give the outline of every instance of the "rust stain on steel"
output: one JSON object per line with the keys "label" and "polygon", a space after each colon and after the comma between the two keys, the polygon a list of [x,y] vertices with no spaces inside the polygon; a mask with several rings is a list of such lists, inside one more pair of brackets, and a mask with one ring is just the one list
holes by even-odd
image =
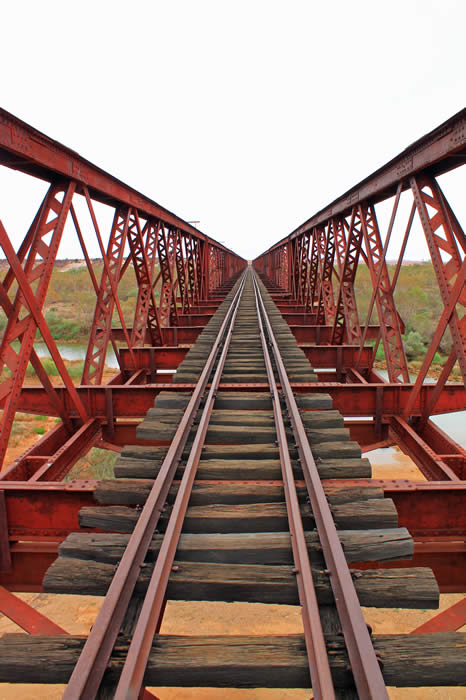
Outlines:
{"label": "rust stain on steel", "polygon": [[215,400],[230,342],[238,308],[245,282],[245,276],[242,281],[216,339],[223,339],[226,332],[222,350],[201,417],[174,504],[137,623],[115,695],[115,700],[137,700],[142,683],[154,636],[159,624],[170,573],[178,570],[173,564],[183,523],[191,493]]}
{"label": "rust stain on steel", "polygon": [[266,315],[265,308],[261,299],[261,307],[265,315],[265,320],[280,381],[299,454],[313,513],[330,579],[349,656],[353,675],[359,697],[368,699],[377,698],[388,698],[385,684],[362,612],[345,557],[307,438],[296,401],[269,321]]}
{"label": "rust stain on steel", "polygon": [[180,459],[216,358],[221,336],[228,320],[228,315],[224,321],[210,353],[208,359],[177,430],[124,553],[95,622],[75,667],[63,697],[68,700],[82,699],[87,700],[96,696],[139,574],[139,569],[143,562]]}
{"label": "rust stain on steel", "polygon": [[[255,303],[264,358],[271,394],[285,495],[295,568],[292,570],[296,575],[301,606],[305,639],[313,693],[316,700],[320,698],[331,700],[335,695],[326,646],[311,569],[291,460],[288,447],[288,443],[280,401],[262,321],[258,286],[254,279]],[[265,314],[263,303],[262,308]]]}

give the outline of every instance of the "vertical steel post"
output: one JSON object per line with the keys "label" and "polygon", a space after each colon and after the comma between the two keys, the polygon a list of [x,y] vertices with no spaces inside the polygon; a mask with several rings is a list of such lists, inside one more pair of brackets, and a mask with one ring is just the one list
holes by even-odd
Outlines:
{"label": "vertical steel post", "polygon": [[306,306],[312,311],[314,308],[314,303],[318,287],[319,265],[318,235],[317,229],[314,227],[312,234],[311,253],[309,267],[309,286]]}
{"label": "vertical steel post", "polygon": [[340,282],[331,339],[331,344],[340,345],[344,342],[345,332],[347,336],[349,344],[360,345],[361,339],[360,325],[354,292],[354,283],[363,237],[363,231],[358,207],[353,207],[351,215],[351,222],[349,227],[346,251],[343,265],[340,275]]}
{"label": "vertical steel post", "polygon": [[[466,237],[454,215],[436,180],[426,176],[410,178],[410,182],[415,201],[431,256],[438,283],[443,304],[447,306],[450,300],[455,279],[461,268],[462,262],[459,248],[466,254]],[[466,382],[466,331],[465,324],[460,322],[458,313],[455,307],[450,317],[449,325],[456,356],[464,379]],[[466,295],[463,290],[458,299],[463,308],[466,304]],[[438,329],[434,338],[436,342],[441,342]]]}
{"label": "vertical steel post", "polygon": [[367,262],[373,285],[376,291],[375,299],[378,313],[388,373],[390,382],[403,381],[409,383],[409,376],[406,357],[402,341],[400,323],[391,288],[390,280],[383,251],[383,247],[374,207],[370,204],[366,203],[359,205],[359,209],[367,256]]}
{"label": "vertical steel post", "polygon": [[97,302],[90,334],[90,338],[86,355],[82,380],[82,384],[100,384],[102,380],[108,343],[110,338],[113,312],[115,304],[115,297],[114,293],[119,283],[124,250],[127,238],[130,210],[117,209],[115,213],[102,274]]}
{"label": "vertical steel post", "polygon": [[335,317],[335,304],[332,283],[332,276],[335,254],[335,239],[333,225],[330,220],[327,225],[327,231],[325,236],[325,229],[321,229],[321,244],[323,247],[323,253],[321,257],[321,265],[320,288],[318,303],[317,320],[317,325],[332,325]]}
{"label": "vertical steel post", "polygon": [[157,247],[158,257],[162,279],[162,284],[160,294],[159,316],[162,329],[170,325],[178,325],[176,302],[174,291],[173,275],[172,271],[175,245],[174,232],[169,229],[166,232],[163,224],[161,224],[158,232]]}
{"label": "vertical steel post", "polygon": [[138,296],[135,311],[131,339],[132,346],[144,346],[147,330],[149,330],[151,344],[155,346],[163,344],[163,338],[157,306],[153,290],[153,280],[157,255],[158,223],[151,221],[147,221],[142,232],[141,231],[137,214],[130,221],[128,228],[128,240],[138,287]]}

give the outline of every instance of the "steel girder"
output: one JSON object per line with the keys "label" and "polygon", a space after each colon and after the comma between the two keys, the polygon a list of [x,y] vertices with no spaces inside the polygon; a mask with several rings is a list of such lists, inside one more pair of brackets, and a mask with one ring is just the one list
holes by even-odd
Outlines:
{"label": "steel girder", "polygon": [[376,301],[384,347],[388,374],[390,382],[399,381],[409,382],[409,376],[406,357],[401,336],[400,324],[393,297],[390,280],[383,252],[383,247],[373,205],[364,204],[359,206],[360,215],[366,248],[367,260],[373,286],[376,290]]}
{"label": "steel girder", "polygon": [[[266,279],[281,288],[275,299],[284,299],[296,316],[288,315],[296,337],[305,342],[358,345],[361,359],[366,337],[374,337],[370,319],[374,301],[379,319],[379,331],[376,343],[382,338],[390,381],[409,381],[402,335],[404,327],[396,308],[394,294],[416,209],[419,215],[430,252],[444,308],[431,344],[409,399],[403,410],[404,418],[409,417],[420,395],[422,384],[447,326],[452,334],[453,348],[416,426],[421,434],[441,397],[454,364],[458,362],[466,385],[466,262],[466,237],[450,205],[439,187],[436,177],[466,163],[466,109],[456,115],[409,147],[405,151],[316,214],[256,259],[254,265]],[[387,270],[386,255],[400,197],[403,192],[412,193],[413,201],[394,274],[391,281]],[[361,257],[368,267],[373,287],[373,294],[365,327],[361,328],[356,303],[354,285],[358,265]],[[304,298],[307,309],[317,312],[315,319],[299,323],[297,314],[302,297],[301,285],[297,283],[297,271],[292,281],[277,274],[275,261],[280,261],[287,251],[294,251],[293,263],[296,271],[300,262],[305,260],[300,279],[305,281]],[[390,198],[395,199],[384,244],[377,224],[376,205]],[[339,281],[332,332],[328,337],[329,315],[324,301],[331,299],[328,282],[333,274]],[[359,381],[371,381],[366,368]],[[298,257],[307,244],[308,255]],[[281,311],[287,312],[284,301]]]}
{"label": "steel girder", "polygon": [[[346,320],[346,342],[351,343],[354,339],[358,337],[359,319],[354,288],[354,279],[352,283],[348,279],[342,289],[342,295],[341,299],[343,306],[343,313]],[[349,230],[349,225],[346,219],[342,216],[337,216],[332,218],[335,236],[336,252],[336,256],[338,268],[338,273],[334,270],[335,275],[341,284],[344,267],[347,242],[347,234]]]}
{"label": "steel girder", "polygon": [[322,229],[320,239],[321,243],[320,252],[321,265],[320,284],[320,289],[317,312],[317,324],[324,324],[331,325],[334,320],[336,312],[332,282],[332,277],[335,255],[335,238],[332,220],[328,222],[326,229]]}
{"label": "steel girder", "polygon": [[131,339],[132,346],[144,346],[147,330],[149,331],[151,343],[155,345],[161,345],[163,341],[161,325],[153,288],[153,280],[157,255],[157,248],[158,226],[156,222],[147,221],[141,233],[138,217],[134,216],[135,226],[131,225],[128,230],[128,237],[138,288],[138,292]]}
{"label": "steel girder", "polygon": [[351,222],[349,227],[345,254],[342,268],[340,272],[340,282],[335,313],[331,343],[341,345],[346,335],[348,344],[361,344],[360,326],[354,290],[354,284],[363,238],[363,229],[361,219],[361,213],[359,207],[353,207],[351,214]]}
{"label": "steel girder", "polygon": [[289,249],[291,261],[290,270],[292,276],[292,280],[291,291],[293,297],[299,301],[300,291],[300,286],[299,282],[300,278],[300,270],[301,244],[301,240],[295,239],[291,244]]}
{"label": "steel girder", "polygon": [[[67,429],[71,430],[71,424],[66,413],[57,401],[52,384],[37,355],[36,351],[32,347],[31,352],[31,364],[37,376],[41,382]],[[0,304],[7,318],[12,317],[13,305],[9,298],[8,293],[14,280],[14,268],[12,264],[8,270],[3,283],[0,283]],[[50,192],[46,196],[20,248],[16,257],[17,265],[21,265],[30,247],[34,234],[39,226],[40,218]],[[10,248],[9,255],[9,259],[13,261],[15,257],[7,234],[0,221],[0,234],[2,237],[2,245]],[[69,379],[65,373],[65,384]]]}
{"label": "steel girder", "polygon": [[[4,457],[29,360],[43,386],[54,414],[62,418],[61,445],[54,441],[49,455],[52,472],[54,463],[53,451],[61,452],[60,464],[69,470],[71,455],[75,455],[74,439],[90,426],[95,427],[71,379],[53,338],[43,313],[48,288],[67,220],[71,220],[80,243],[97,300],[82,381],[86,384],[101,385],[108,343],[112,341],[117,359],[119,355],[112,330],[113,309],[117,310],[121,325],[120,333],[134,361],[133,348],[143,346],[146,338],[156,347],[164,342],[157,297],[161,293],[161,306],[167,328],[173,328],[178,320],[177,302],[185,312],[191,303],[207,300],[211,288],[222,285],[246,264],[244,260],[170,212],[82,158],[75,152],[50,139],[5,111],[0,109],[0,164],[52,183],[23,241],[16,252],[0,220],[0,244],[10,265],[0,285],[0,311],[7,317],[0,349],[0,364],[3,370],[0,394],[3,410],[0,426],[0,464]],[[118,294],[119,282],[131,263],[134,267],[138,286],[132,331],[126,327]],[[38,329],[45,342],[63,382],[67,398],[51,382],[33,346]],[[94,208],[94,202],[102,202],[113,209],[114,217],[108,244],[105,249]],[[103,268],[100,283],[85,243],[93,232],[102,254]],[[91,226],[83,230],[72,198],[77,195],[83,197],[91,218]],[[106,423],[111,430],[116,417],[108,394]],[[209,260],[216,260],[214,278],[209,279]],[[190,281],[187,272],[190,265],[193,273]],[[125,260],[125,245],[131,251]],[[162,270],[157,275],[157,263]],[[189,250],[194,251],[190,261]]]}
{"label": "steel girder", "polygon": [[208,264],[209,276],[209,295],[220,286],[224,278],[225,264],[225,256],[224,252],[211,246],[208,246],[209,258]]}
{"label": "steel girder", "polygon": [[319,272],[319,257],[317,233],[317,229],[314,229],[311,234],[310,249],[308,280],[308,286],[306,292],[306,307],[313,311],[316,296],[316,292]]}
{"label": "steel girder", "polygon": [[426,427],[427,418],[431,415],[454,365],[457,360],[466,386],[466,315],[465,311],[466,301],[466,237],[447,200],[435,179],[424,176],[419,178],[414,177],[410,180],[415,202],[426,238],[437,279],[444,308],[435,333],[413,388],[412,397],[403,414],[408,418],[412,406],[420,392],[423,381],[448,325],[452,336],[453,348],[438,380],[436,389],[428,404],[418,425],[418,429],[422,431]]}
{"label": "steel girder", "polygon": [[176,267],[178,283],[178,288],[181,304],[181,312],[185,313],[189,312],[190,304],[187,284],[186,273],[185,250],[183,236],[178,228],[176,232],[175,255]]}
{"label": "steel girder", "polygon": [[306,233],[303,237],[299,239],[301,244],[300,247],[299,280],[298,287],[299,292],[298,299],[299,303],[304,304],[306,303],[306,297],[308,278],[308,270],[310,234]]}
{"label": "steel girder", "polygon": [[[323,291],[322,289],[323,279],[323,264],[325,252],[325,227],[319,226],[315,228],[317,259],[317,268],[316,281],[314,289],[314,300],[316,304],[316,308],[319,309]],[[325,322],[324,314],[321,314],[319,326]]]}
{"label": "steel girder", "polygon": [[[104,264],[95,312],[90,334],[90,338],[85,361],[82,380],[82,384],[100,384],[102,380],[108,343],[110,339],[111,325],[115,303],[119,305],[117,291],[123,260],[123,256],[127,238],[131,209],[124,210],[116,209],[107,250],[103,256]],[[122,327],[125,327],[122,321]]]}
{"label": "steel girder", "polygon": [[160,294],[160,307],[159,311],[162,328],[168,325],[178,325],[178,317],[176,304],[174,275],[176,238],[176,231],[170,230],[165,231],[165,229],[162,225],[159,229],[157,243],[158,258],[162,279],[162,284]]}
{"label": "steel girder", "polygon": [[202,294],[203,288],[203,262],[204,262],[202,246],[201,241],[195,238],[193,240],[193,261],[195,270],[196,290],[197,297],[198,303],[203,298]]}
{"label": "steel girder", "polygon": [[197,269],[195,239],[190,235],[186,237],[187,268],[190,294],[190,301],[191,305],[199,304],[200,295],[200,291],[198,282]]}
{"label": "steel girder", "polygon": [[[0,424],[0,464],[5,455],[18,402],[33,347],[34,339],[39,328],[44,338],[51,348],[53,357],[72,396],[82,421],[87,418],[85,410],[75,392],[71,381],[48,330],[42,312],[54,264],[75,189],[75,182],[64,186],[56,185],[50,187],[45,199],[32,234],[27,236],[28,243],[21,252],[24,257],[22,264],[17,257],[4,228],[0,225],[0,243],[10,264],[10,268],[4,281],[2,294],[7,311],[8,320],[0,348],[0,365],[2,369],[6,365],[10,373],[0,386],[0,398],[5,401],[3,413]],[[13,278],[18,282],[18,288],[13,302],[9,304],[6,289]],[[14,341],[19,341],[20,347],[18,353],[13,346]],[[45,382],[46,386],[50,394],[50,382]]]}
{"label": "steel girder", "polygon": [[276,287],[280,287],[289,290],[288,257],[289,255],[288,246],[283,246],[272,253],[272,255],[264,260],[264,266],[263,273]]}
{"label": "steel girder", "polygon": [[[452,309],[448,321],[456,357],[462,372],[463,378],[466,383],[466,327],[464,313],[466,305],[466,288],[458,289],[456,294],[452,295],[454,281],[460,272],[466,252],[466,237],[439,186],[434,178],[423,176],[411,178],[411,186],[429,249],[437,279],[442,300],[445,307],[452,303],[458,303],[462,308],[461,319],[455,305]],[[442,336],[438,331],[434,339],[438,346]]]}
{"label": "steel girder", "polygon": [[[412,390],[412,385],[400,383],[391,384],[379,379],[355,384],[319,382],[293,383],[294,393],[330,393],[334,401],[334,406],[346,416],[361,417],[378,415],[383,420],[402,415]],[[143,417],[160,391],[187,392],[192,391],[193,384],[170,383],[167,379],[167,375],[162,375],[164,382],[139,385],[121,382],[109,385],[93,386],[78,386],[76,390],[83,404],[90,415],[106,422],[110,397],[115,415],[130,418]],[[56,416],[55,409],[45,390],[38,386],[27,386],[22,389],[19,401],[19,410],[32,414]],[[446,386],[435,408],[435,414],[462,411],[466,410],[466,396],[462,383],[453,383]],[[420,393],[412,409],[412,415],[421,416],[435,389],[435,384],[424,384]],[[77,409],[73,405],[70,395],[62,386],[56,388],[57,396],[72,418],[78,417]],[[221,389],[225,391],[252,391],[249,384],[222,384]],[[265,384],[256,384],[253,391],[266,391]],[[138,350],[136,350],[136,360],[138,363]],[[0,407],[4,406],[4,401],[0,401]],[[143,350],[150,351],[150,347]]]}
{"label": "steel girder", "polygon": [[279,250],[277,250],[274,256],[273,267],[273,280],[278,287],[282,287],[283,289],[288,288],[288,276],[287,272],[282,266],[282,260],[285,262],[288,251],[286,247]]}
{"label": "steel girder", "polygon": [[349,227],[345,218],[341,216],[337,216],[332,218],[334,233],[335,233],[336,255],[339,273],[339,277],[341,275],[341,271],[343,267],[346,249],[346,233]]}
{"label": "steel girder", "polygon": [[199,257],[198,261],[199,267],[199,277],[201,285],[201,299],[208,299],[209,293],[209,278],[210,274],[209,265],[209,254],[208,247],[203,242],[199,242]]}

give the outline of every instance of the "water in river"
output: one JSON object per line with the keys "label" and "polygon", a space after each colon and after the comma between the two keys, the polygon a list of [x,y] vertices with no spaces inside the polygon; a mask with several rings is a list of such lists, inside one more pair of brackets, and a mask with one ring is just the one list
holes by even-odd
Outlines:
{"label": "water in river", "polygon": [[[57,343],[57,347],[63,359],[70,361],[83,361],[85,358],[88,345],[76,343]],[[118,362],[111,346],[108,347],[106,359],[106,364],[110,369],[118,369]],[[34,346],[39,357],[49,358],[50,354],[45,343],[37,342]]]}

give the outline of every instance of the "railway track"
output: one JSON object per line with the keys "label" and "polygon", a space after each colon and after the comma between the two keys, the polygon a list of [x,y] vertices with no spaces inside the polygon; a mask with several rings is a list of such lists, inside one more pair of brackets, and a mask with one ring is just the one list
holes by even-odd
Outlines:
{"label": "railway track", "polygon": [[[101,530],[71,534],[60,548],[60,555],[45,577],[44,590],[55,593],[85,593],[106,596],[87,640],[75,637],[32,637],[9,635],[0,640],[0,679],[12,682],[68,682],[65,698],[137,698],[143,685],[163,686],[312,688],[314,697],[387,698],[386,685],[464,684],[465,656],[456,635],[438,635],[435,646],[427,635],[374,636],[365,623],[361,606],[437,608],[440,591],[429,569],[350,569],[355,562],[409,559],[414,546],[407,530],[398,527],[396,510],[380,489],[366,484],[371,470],[327,394],[293,395],[290,383],[315,381],[316,376],[258,276],[249,268],[233,287],[176,372],[174,383],[196,383],[195,392],[169,391],[159,394],[137,433],[148,445],[125,447],[115,468],[116,479],[101,482],[95,494],[101,505],[80,511],[80,526]],[[303,635],[200,637],[172,637],[158,633],[166,600],[233,601],[301,605]],[[266,385],[269,391],[258,391],[256,385]]]}

